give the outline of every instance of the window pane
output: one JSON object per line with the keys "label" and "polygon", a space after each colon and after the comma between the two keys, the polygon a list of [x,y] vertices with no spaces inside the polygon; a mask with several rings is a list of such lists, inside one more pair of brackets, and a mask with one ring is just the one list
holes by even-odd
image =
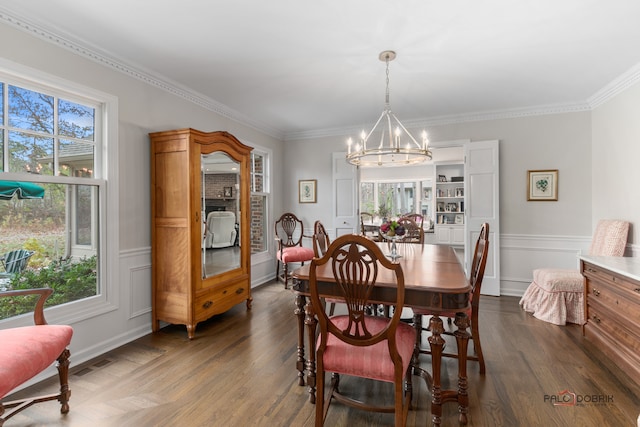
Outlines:
{"label": "window pane", "polygon": [[415,212],[415,183],[411,182],[401,182],[399,183],[378,183],[378,210],[380,217],[396,217],[408,213]]}
{"label": "window pane", "polygon": [[54,124],[54,98],[51,96],[10,85],[8,94],[9,112],[9,126],[26,130],[36,131],[42,133],[53,134]]}
{"label": "window pane", "polygon": [[92,245],[92,187],[84,185],[76,185],[75,204],[76,209],[75,224],[76,244],[81,245]]}
{"label": "window pane", "polygon": [[[45,184],[39,183],[35,185],[45,188],[43,198],[29,199],[19,199],[16,194],[12,199],[0,201],[0,254],[5,254],[11,250],[24,249],[33,252],[22,272],[0,275],[0,287],[19,289],[49,286],[54,289],[54,293],[47,301],[47,306],[62,304],[99,294],[99,281],[97,264],[98,248],[97,242],[90,242],[96,234],[97,191],[97,187],[60,184]],[[11,305],[0,300],[0,319],[6,318],[32,310],[33,306]],[[71,230],[67,229],[71,224],[76,224]]]}
{"label": "window pane", "polygon": [[60,99],[58,105],[59,126],[58,131],[59,135],[80,139],[94,141],[95,120],[95,110],[92,108]]}
{"label": "window pane", "polygon": [[[0,103],[0,125],[4,125],[4,84],[0,82],[0,101],[3,101],[1,102]],[[1,161],[2,157],[0,157]]]}
{"label": "window pane", "polygon": [[49,175],[53,174],[52,162],[54,141],[53,138],[47,138],[21,132],[11,131],[9,134],[9,172],[30,173]]}
{"label": "window pane", "polygon": [[59,175],[65,176],[84,177],[93,177],[95,151],[94,144],[61,139],[59,145]]}
{"label": "window pane", "polygon": [[360,211],[374,214],[376,211],[374,196],[374,182],[361,182],[360,191]]}
{"label": "window pane", "polygon": [[251,172],[252,174],[252,185],[251,192],[264,192],[264,157],[258,154],[253,153],[252,158]]}
{"label": "window pane", "polygon": [[267,201],[266,196],[262,195],[251,195],[251,218],[250,222],[251,236],[251,253],[259,253],[267,250],[266,243],[266,211]]}

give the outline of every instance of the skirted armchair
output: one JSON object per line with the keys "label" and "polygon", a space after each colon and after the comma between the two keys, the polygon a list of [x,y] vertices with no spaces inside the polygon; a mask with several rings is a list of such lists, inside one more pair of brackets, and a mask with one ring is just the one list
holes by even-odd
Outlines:
{"label": "skirted armchair", "polygon": [[[520,301],[521,307],[538,319],[557,325],[564,325],[568,323],[585,324],[584,299],[584,279],[580,272],[576,270],[544,268],[533,270],[533,281],[528,287]],[[617,220],[601,220],[597,225],[589,251],[589,255],[598,256],[623,256],[626,246],[629,222]]]}

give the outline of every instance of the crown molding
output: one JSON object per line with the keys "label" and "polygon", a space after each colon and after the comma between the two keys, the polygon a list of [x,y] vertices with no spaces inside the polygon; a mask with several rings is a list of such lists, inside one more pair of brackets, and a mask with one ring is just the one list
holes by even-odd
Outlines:
{"label": "crown molding", "polygon": [[255,120],[216,101],[167,78],[157,75],[153,72],[119,59],[113,54],[99,52],[99,48],[86,46],[49,31],[36,24],[30,22],[24,18],[13,16],[0,8],[0,21],[67,50],[150,85],[179,97],[221,116],[264,133],[278,139],[283,140],[285,135],[283,131],[274,128]]}
{"label": "crown molding", "polygon": [[[407,129],[423,128],[433,126],[456,124],[470,122],[493,120],[519,118],[524,117],[546,115],[590,111],[592,106],[585,102],[584,103],[562,104],[539,106],[507,110],[466,113],[458,115],[441,116],[424,119],[403,120],[403,123]],[[343,136],[353,134],[358,135],[362,130],[361,128],[347,127],[285,133],[285,141],[300,140],[327,137]]]}
{"label": "crown molding", "polygon": [[632,67],[627,71],[615,79],[590,97],[588,99],[588,103],[593,110],[603,104],[607,101],[640,81],[640,63]]}

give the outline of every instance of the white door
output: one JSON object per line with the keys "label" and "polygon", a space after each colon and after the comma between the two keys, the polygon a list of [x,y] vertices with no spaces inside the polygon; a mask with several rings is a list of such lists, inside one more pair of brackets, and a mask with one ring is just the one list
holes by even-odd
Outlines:
{"label": "white door", "polygon": [[499,140],[472,142],[465,144],[465,169],[466,197],[467,201],[465,209],[466,237],[465,268],[471,265],[475,245],[481,226],[486,221],[489,225],[489,250],[486,267],[482,284],[482,294],[500,296],[500,264],[499,191]]}
{"label": "white door", "polygon": [[357,183],[358,185],[358,171],[356,167],[350,164],[345,160],[346,152],[337,152],[332,154],[332,159],[333,201],[333,215],[334,219],[333,224],[335,232],[334,238],[342,235],[355,233],[359,226],[359,222],[357,218],[358,200]]}

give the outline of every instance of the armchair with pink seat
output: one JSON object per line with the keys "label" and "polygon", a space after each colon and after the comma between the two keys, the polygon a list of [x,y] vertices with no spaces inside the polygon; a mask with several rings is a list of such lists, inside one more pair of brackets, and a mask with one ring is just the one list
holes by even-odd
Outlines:
{"label": "armchair with pink seat", "polygon": [[[542,268],[533,271],[533,279],[520,301],[520,305],[526,312],[530,312],[535,318],[557,325],[564,325],[569,322],[581,325],[585,323],[584,293],[584,279],[579,270]],[[589,255],[598,256],[624,256],[630,222],[618,220],[599,220],[589,250]]]}
{"label": "armchair with pink seat", "polygon": [[[54,291],[49,288],[0,291],[0,297],[12,297],[30,295],[38,295],[34,312],[34,326],[29,326],[0,329],[0,427],[7,420],[23,410],[37,403],[53,400],[58,400],[61,405],[61,413],[66,414],[69,410],[69,404],[70,390],[68,384],[69,351],[68,349],[73,333],[72,327],[67,325],[47,325],[44,316],[44,305],[46,300]],[[60,389],[59,393],[10,401],[3,400],[10,392],[48,368],[56,361],[60,384]]]}

